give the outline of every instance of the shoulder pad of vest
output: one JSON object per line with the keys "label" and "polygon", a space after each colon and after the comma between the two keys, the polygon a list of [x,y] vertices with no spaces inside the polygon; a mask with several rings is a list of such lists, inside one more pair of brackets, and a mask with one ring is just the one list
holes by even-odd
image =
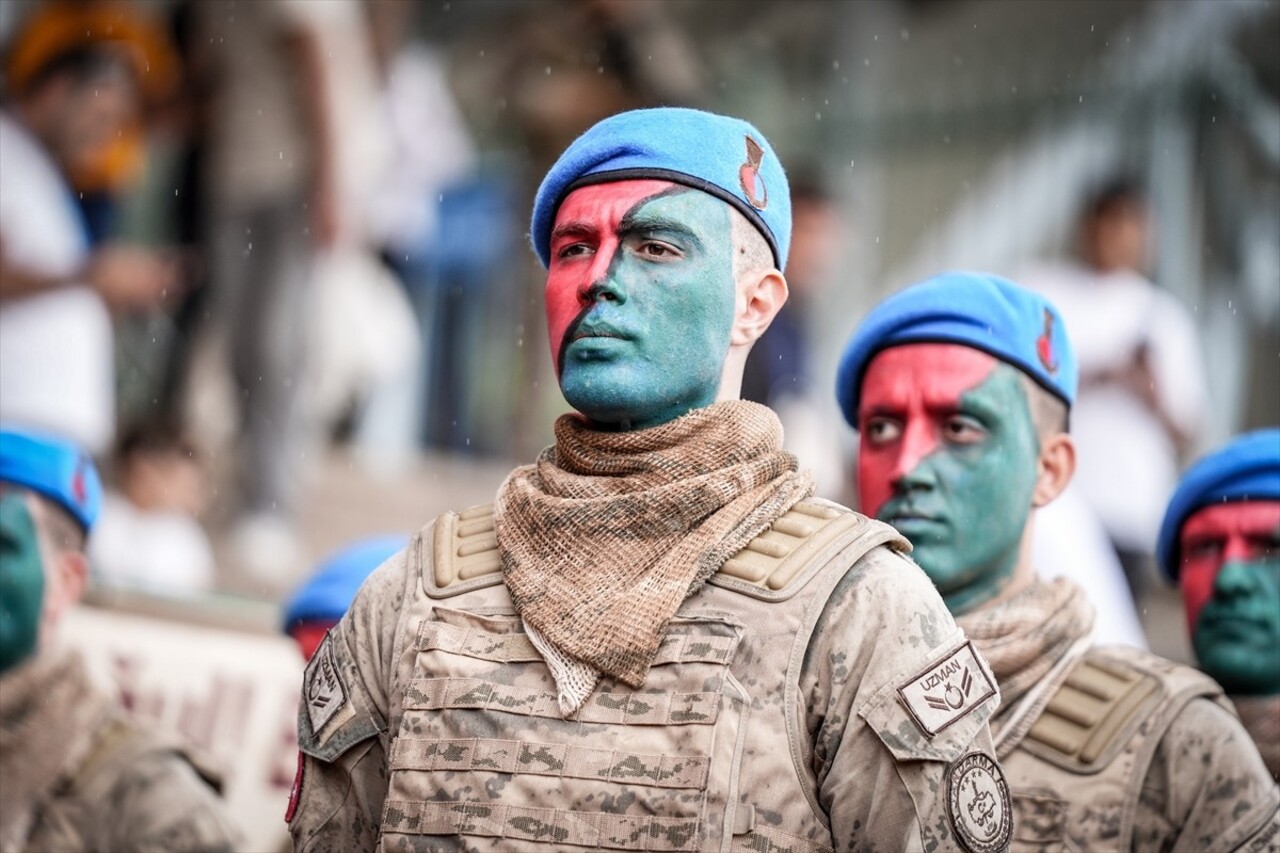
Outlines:
{"label": "shoulder pad of vest", "polygon": [[500,582],[501,560],[494,527],[493,504],[469,508],[460,512],[448,512],[441,515],[434,522],[431,577],[425,579],[434,582],[428,586],[428,593],[433,597],[451,596],[477,588]]}
{"label": "shoulder pad of vest", "polygon": [[[1192,669],[1137,650],[1115,648],[1092,648],[1063,681],[1021,744],[1031,753],[1062,768],[1080,774],[1093,774],[1105,768],[1129,742],[1138,726],[1156,715],[1170,719],[1189,699],[1221,692],[1211,680]],[[1159,738],[1164,730],[1156,725],[1150,734]]]}
{"label": "shoulder pad of vest", "polygon": [[[796,504],[724,564],[711,579],[712,583],[760,598],[780,600],[789,596],[792,587],[808,574],[803,570],[819,565],[814,559],[839,539],[851,540],[845,533],[875,533],[867,543],[867,550],[881,544],[892,544],[900,538],[892,528],[871,522],[863,516],[832,502],[819,499],[807,499]],[[903,539],[902,550],[910,550]]]}

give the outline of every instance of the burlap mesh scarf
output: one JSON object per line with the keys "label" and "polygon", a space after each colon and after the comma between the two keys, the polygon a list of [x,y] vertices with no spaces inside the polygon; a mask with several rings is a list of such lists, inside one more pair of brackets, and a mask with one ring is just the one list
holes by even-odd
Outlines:
{"label": "burlap mesh scarf", "polygon": [[[1012,748],[1038,716],[1038,709],[1028,714],[1020,701],[1056,667],[1073,648],[1082,649],[1087,646],[1094,622],[1094,610],[1081,587],[1064,577],[1048,581],[1037,578],[1029,587],[1009,599],[958,617],[956,621],[990,664],[1000,689],[1001,705],[991,723],[999,747],[1004,741]],[[1003,730],[1009,726],[1018,728],[1017,734]],[[1052,691],[1046,691],[1042,701],[1047,701]]]}
{"label": "burlap mesh scarf", "polygon": [[535,464],[516,469],[499,490],[495,507],[495,526],[506,584],[532,639],[555,674],[562,711],[569,713],[581,705],[603,672],[633,687],[641,687],[659,647],[665,626],[685,598],[694,593],[723,563],[813,490],[810,476],[798,473],[796,458],[781,449],[782,427],[772,410],[746,401],[729,401],[698,409],[667,424],[632,432],[597,432],[577,415],[563,415],[555,425],[556,443],[542,452]]}

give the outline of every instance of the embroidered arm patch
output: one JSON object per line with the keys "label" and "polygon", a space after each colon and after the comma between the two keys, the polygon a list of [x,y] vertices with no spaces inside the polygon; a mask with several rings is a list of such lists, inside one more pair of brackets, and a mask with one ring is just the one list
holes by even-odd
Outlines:
{"label": "embroidered arm patch", "polygon": [[353,665],[345,659],[340,626],[330,630],[305,670],[298,712],[299,749],[327,763],[334,760],[355,744],[378,733],[379,727],[368,711]]}
{"label": "embroidered arm patch", "polygon": [[947,773],[946,809],[953,830],[962,847],[970,853],[1000,853],[1009,849],[1012,833],[1012,809],[1010,793],[1004,774],[994,759],[982,752],[971,752],[952,765]]}
{"label": "embroidered arm patch", "polygon": [[897,692],[917,725],[931,738],[975,709],[997,693],[995,682],[969,640],[942,659],[899,685]]}
{"label": "embroidered arm patch", "polygon": [[307,666],[304,675],[304,707],[313,732],[319,733],[348,702],[348,695],[335,662],[332,647],[332,632],[326,636]]}

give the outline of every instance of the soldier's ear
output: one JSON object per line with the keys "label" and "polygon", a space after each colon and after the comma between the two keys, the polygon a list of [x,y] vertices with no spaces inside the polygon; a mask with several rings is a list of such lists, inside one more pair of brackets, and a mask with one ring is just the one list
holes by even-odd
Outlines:
{"label": "soldier's ear", "polygon": [[1037,463],[1037,479],[1033,490],[1032,503],[1033,507],[1038,509],[1048,504],[1058,497],[1071,481],[1076,467],[1076,451],[1071,437],[1067,433],[1059,432],[1043,440]]}
{"label": "soldier's ear", "polygon": [[765,269],[748,273],[740,277],[737,283],[736,315],[731,333],[731,345],[736,346],[750,345],[764,333],[788,298],[788,286],[782,273],[775,269]]}

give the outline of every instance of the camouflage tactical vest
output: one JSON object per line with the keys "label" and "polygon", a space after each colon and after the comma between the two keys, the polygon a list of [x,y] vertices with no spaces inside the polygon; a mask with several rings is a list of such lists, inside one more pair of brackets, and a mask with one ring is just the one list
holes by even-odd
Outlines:
{"label": "camouflage tactical vest", "polygon": [[648,679],[638,691],[605,676],[580,710],[565,720],[558,711],[555,682],[525,632],[503,584],[490,506],[442,516],[411,546],[410,568],[421,573],[420,591],[400,622],[406,638],[389,695],[389,783],[381,823],[383,849],[527,849],[539,846],[665,851],[728,850],[817,851],[834,846],[816,800],[811,758],[794,744],[807,742],[797,679],[805,649],[826,598],[843,573],[820,571],[837,558],[847,567],[872,548],[898,538],[892,529],[822,501],[804,501],[729,561],[671,619]]}
{"label": "camouflage tactical vest", "polygon": [[1012,792],[1015,813],[1014,850],[1069,851],[1128,849],[1143,783],[1154,754],[1170,725],[1189,702],[1200,697],[1210,698],[1229,708],[1218,685],[1200,672],[1130,647],[1094,647],[1067,673],[1018,745],[1001,760]]}

